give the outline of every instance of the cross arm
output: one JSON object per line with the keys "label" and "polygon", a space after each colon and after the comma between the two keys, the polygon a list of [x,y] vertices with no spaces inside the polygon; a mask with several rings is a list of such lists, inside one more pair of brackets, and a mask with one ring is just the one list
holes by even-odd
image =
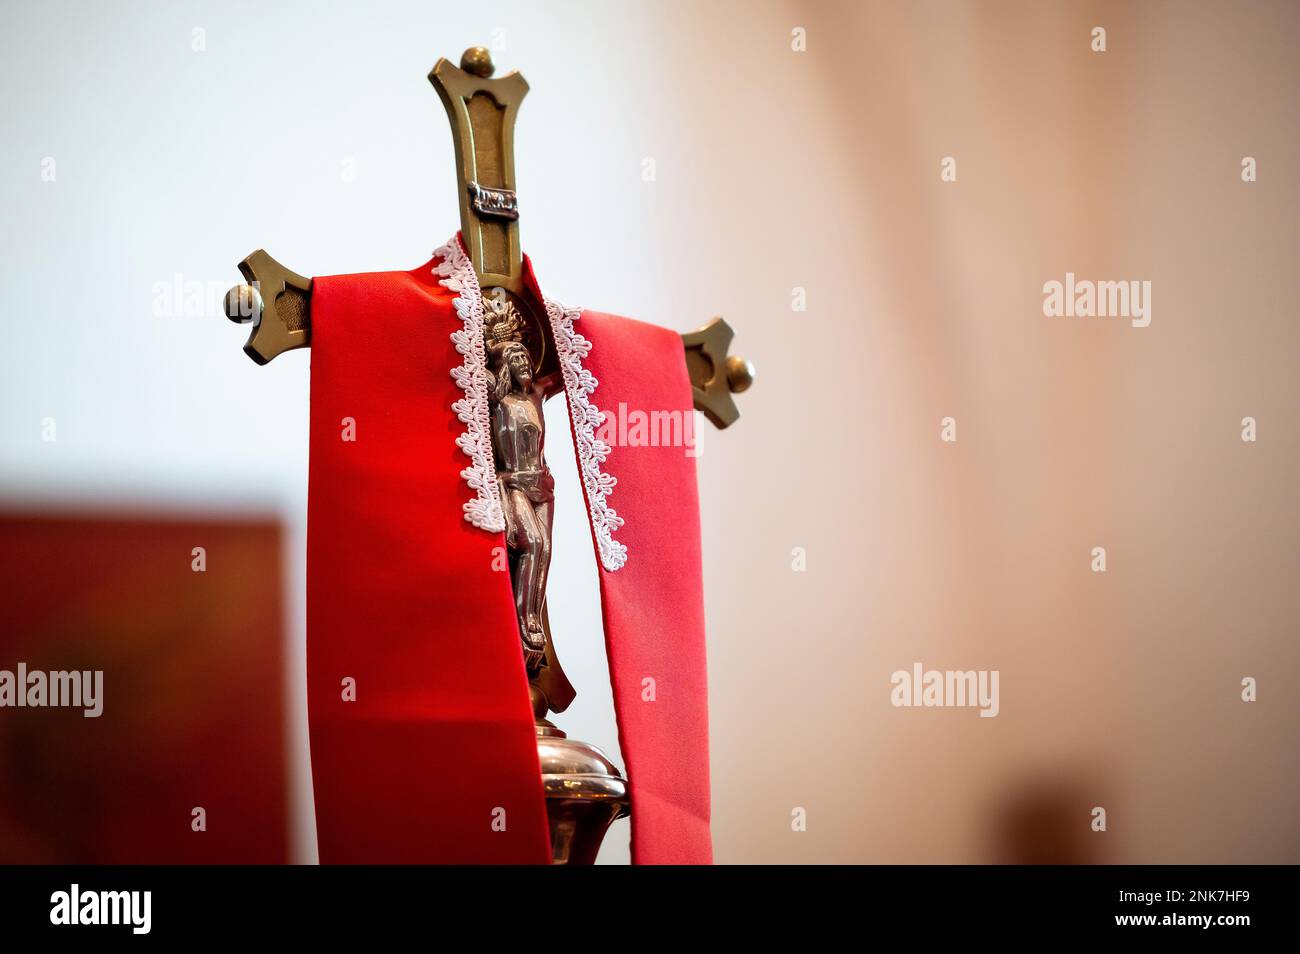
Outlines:
{"label": "cross arm", "polygon": [[[225,312],[230,321],[253,326],[243,351],[261,366],[284,352],[311,346],[311,280],[288,269],[260,248],[237,265],[246,282],[230,289],[225,298]],[[740,415],[731,394],[745,391],[754,380],[753,364],[728,352],[734,332],[723,318],[716,318],[705,327],[681,336],[696,407],[720,430],[735,422]]]}
{"label": "cross arm", "polygon": [[224,309],[228,318],[236,323],[253,325],[250,335],[244,347],[245,353],[259,365],[264,365],[283,352],[309,346],[311,334],[310,317],[310,298],[312,281],[284,267],[262,249],[257,249],[237,265],[246,282],[230,289],[225,298]]}

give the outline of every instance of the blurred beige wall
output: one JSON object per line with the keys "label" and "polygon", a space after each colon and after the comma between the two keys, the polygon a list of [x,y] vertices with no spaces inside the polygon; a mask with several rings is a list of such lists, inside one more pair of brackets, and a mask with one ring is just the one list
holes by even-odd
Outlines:
{"label": "blurred beige wall", "polygon": [[[1298,546],[1297,222],[1297,8],[1294,4],[938,3],[718,7],[661,51],[666,99],[691,106],[674,148],[689,171],[676,186],[680,209],[658,239],[677,242],[692,264],[674,293],[685,311],[725,311],[761,374],[736,427],[712,442],[703,461],[717,856],[725,861],[960,862],[1037,857],[1136,862],[1300,861]],[[891,707],[889,674],[920,661],[928,668],[1001,670],[1001,713]],[[1044,317],[1042,284],[1070,271],[1085,279],[1152,281],[1152,323]],[[1241,157],[1257,158],[1259,181],[1241,182]],[[1089,831],[1093,806],[1108,809],[1108,831]],[[1244,676],[1258,679],[1259,702],[1240,701]],[[1258,419],[1258,442],[1241,441],[1242,417]],[[807,313],[791,312],[792,287],[807,288]],[[1107,573],[1091,572],[1092,547],[1107,548]],[[807,572],[791,572],[791,548],[807,548]],[[807,809],[807,832],[790,831],[793,806]],[[956,418],[957,442],[940,441],[940,420]],[[1090,50],[1092,27],[1107,29],[1107,52]],[[793,26],[806,28],[807,52],[790,51]],[[940,181],[943,156],[957,159],[957,181]]]}

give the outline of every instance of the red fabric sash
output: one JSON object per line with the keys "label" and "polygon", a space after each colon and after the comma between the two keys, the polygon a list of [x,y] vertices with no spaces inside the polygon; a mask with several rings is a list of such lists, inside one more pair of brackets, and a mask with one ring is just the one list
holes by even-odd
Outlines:
{"label": "red fabric sash", "polygon": [[[468,460],[454,442],[464,428],[450,408],[462,394],[449,373],[462,362],[449,337],[460,325],[449,292],[427,266],[410,271],[318,278],[313,283],[307,618],[308,700],[319,853],[322,863],[548,863],[550,852],[534,730],[508,575],[493,569],[493,547],[504,547],[503,535],[475,528],[463,519],[462,505],[469,495],[461,473]],[[344,701],[342,682],[355,679],[356,701]],[[355,422],[355,441],[343,440],[347,418]]]}
{"label": "red fabric sash", "polygon": [[[455,443],[465,427],[451,407],[464,395],[449,372],[463,363],[450,338],[463,324],[430,263],[412,271],[315,278],[313,287],[307,619],[308,702],[319,852],[322,863],[547,863],[550,853],[535,736],[508,575],[496,569],[504,535],[475,528],[463,518],[463,504],[473,496],[462,475],[468,459]],[[615,439],[602,470],[619,481],[608,502],[627,522],[614,535],[628,550],[627,564],[614,572],[601,568],[600,587],[616,714],[631,788],[633,863],[710,863],[707,703],[698,507],[694,460],[684,446],[634,446]],[[584,311],[575,328],[594,345],[584,363],[599,383],[591,400],[616,422],[632,413],[676,412],[680,433],[693,422],[691,392],[679,336],[672,331],[614,316]],[[348,701],[345,680],[355,680],[355,701]]]}
{"label": "red fabric sash", "polygon": [[626,522],[613,536],[627,547],[627,564],[613,573],[601,566],[600,579],[603,618],[620,742],[630,784],[633,864],[710,864],[711,857],[706,665],[698,495],[693,450],[678,446],[645,446],[636,432],[636,411],[650,421],[647,437],[656,430],[652,422],[677,419],[680,435],[693,434],[693,399],[680,336],[674,331],[620,317],[585,310],[574,326],[593,346],[584,364],[599,383],[591,400],[608,418],[597,434],[614,446],[602,469],[618,481],[607,502]]}

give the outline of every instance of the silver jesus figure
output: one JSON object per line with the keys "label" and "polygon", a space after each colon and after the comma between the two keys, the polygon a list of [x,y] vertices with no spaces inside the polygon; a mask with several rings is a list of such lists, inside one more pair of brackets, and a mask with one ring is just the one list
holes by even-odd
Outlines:
{"label": "silver jesus figure", "polygon": [[544,459],[543,389],[535,382],[529,349],[515,335],[516,324],[513,306],[505,304],[487,330],[488,386],[492,437],[518,621],[528,673],[533,676],[541,667],[547,646],[542,619],[546,584],[550,561],[554,494],[554,481]]}

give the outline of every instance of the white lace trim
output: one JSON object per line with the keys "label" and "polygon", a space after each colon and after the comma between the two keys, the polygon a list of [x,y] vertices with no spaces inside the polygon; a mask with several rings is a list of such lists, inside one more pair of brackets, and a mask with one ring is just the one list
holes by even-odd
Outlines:
{"label": "white lace trim", "polygon": [[[451,406],[467,429],[454,442],[473,462],[460,473],[475,495],[463,505],[465,519],[481,529],[498,533],[505,529],[491,442],[484,333],[485,317],[482,293],[473,266],[457,236],[433,253],[438,262],[433,268],[441,284],[457,294],[452,301],[464,327],[450,334],[457,352],[463,356],[462,366],[451,368],[451,376],[466,394]],[[626,563],[627,547],[612,536],[625,522],[606,501],[618,481],[601,468],[612,448],[595,434],[606,418],[590,399],[599,382],[581,363],[591,350],[591,343],[573,328],[582,309],[568,308],[548,298],[544,301],[555,341],[576,440],[578,460],[602,567],[613,573]]]}
{"label": "white lace trim", "polygon": [[591,343],[574,329],[574,321],[580,317],[581,309],[568,308],[548,298],[545,302],[556,345],[558,358],[568,399],[571,419],[576,441],[579,467],[586,492],[589,511],[602,565],[608,571],[616,571],[626,563],[627,546],[613,539],[613,533],[624,525],[624,520],[609,506],[606,499],[618,482],[600,468],[612,450],[606,442],[596,437],[596,430],[605,420],[605,414],[591,402],[590,397],[599,384],[581,362],[591,352]]}
{"label": "white lace trim", "polygon": [[475,495],[463,505],[465,519],[477,527],[492,532],[504,531],[505,525],[496,476],[490,430],[484,333],[484,307],[478,280],[471,263],[457,236],[433,253],[438,260],[433,272],[440,277],[440,284],[456,293],[453,303],[464,326],[449,336],[463,358],[462,366],[451,368],[450,374],[466,395],[451,405],[466,427],[465,432],[457,437],[455,443],[473,462],[460,473]]}

